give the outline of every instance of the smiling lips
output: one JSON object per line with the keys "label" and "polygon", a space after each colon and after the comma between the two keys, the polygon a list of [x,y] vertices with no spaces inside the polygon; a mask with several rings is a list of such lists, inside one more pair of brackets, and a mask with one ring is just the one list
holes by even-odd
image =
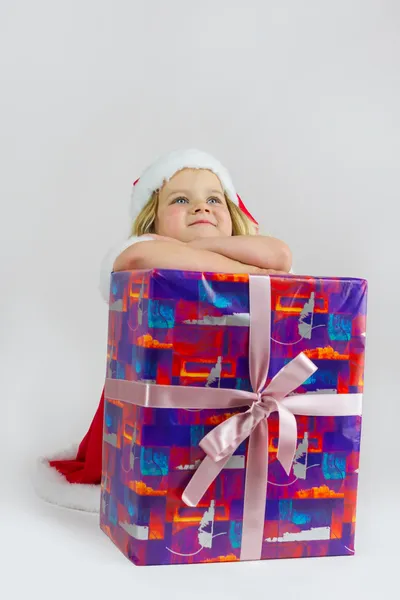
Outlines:
{"label": "smiling lips", "polygon": [[207,220],[198,220],[190,224],[190,226],[201,224],[208,224],[214,226],[215,226],[214,224]]}

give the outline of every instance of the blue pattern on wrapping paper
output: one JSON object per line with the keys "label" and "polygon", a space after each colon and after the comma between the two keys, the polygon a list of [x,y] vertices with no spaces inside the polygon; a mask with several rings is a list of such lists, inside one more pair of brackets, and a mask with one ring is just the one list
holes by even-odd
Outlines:
{"label": "blue pattern on wrapping paper", "polygon": [[322,469],[324,476],[326,480],[344,480],[346,477],[346,460],[347,454],[345,453],[341,456],[336,452],[334,453],[324,452],[322,456]]}
{"label": "blue pattern on wrapping paper", "polygon": [[328,332],[329,338],[333,341],[349,341],[351,338],[351,330],[352,324],[351,315],[345,315],[329,314],[328,325]]}
{"label": "blue pattern on wrapping paper", "polygon": [[162,448],[157,445],[157,447],[150,447],[142,446],[140,455],[141,475],[154,475],[161,476],[168,475],[169,470],[168,466],[169,462],[170,448],[166,447]]}
{"label": "blue pattern on wrapping paper", "polygon": [[231,315],[235,313],[249,313],[248,283],[216,281],[201,280],[199,283],[199,302],[208,303],[220,309],[222,313]]}

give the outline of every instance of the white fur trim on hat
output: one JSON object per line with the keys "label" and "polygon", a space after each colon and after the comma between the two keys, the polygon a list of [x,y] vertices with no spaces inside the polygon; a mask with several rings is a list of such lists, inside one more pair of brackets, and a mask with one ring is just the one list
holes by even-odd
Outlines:
{"label": "white fur trim on hat", "polygon": [[101,489],[100,485],[69,483],[66,478],[62,475],[54,468],[49,465],[49,460],[75,459],[79,447],[75,446],[48,458],[41,457],[36,464],[36,471],[33,480],[33,486],[37,495],[47,502],[68,508],[93,513],[100,513]]}
{"label": "white fur trim on hat", "polygon": [[205,152],[194,149],[186,149],[182,150],[175,150],[157,160],[145,170],[140,178],[133,187],[131,198],[130,215],[133,222],[147,203],[154,191],[160,189],[163,185],[168,180],[179,171],[185,168],[200,169],[210,170],[218,177],[226,194],[231,201],[238,205],[238,200],[236,192],[228,170],[215,158],[211,155]]}

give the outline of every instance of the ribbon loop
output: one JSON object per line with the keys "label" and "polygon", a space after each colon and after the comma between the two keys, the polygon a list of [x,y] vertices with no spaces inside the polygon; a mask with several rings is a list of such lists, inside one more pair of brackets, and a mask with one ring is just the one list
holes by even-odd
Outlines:
{"label": "ribbon loop", "polygon": [[[244,413],[236,414],[216,427],[201,440],[200,445],[209,459],[220,465],[218,469],[196,471],[192,478],[196,491],[202,490],[201,498],[226,463],[220,462],[231,457],[240,444],[250,436],[264,419],[268,419],[271,413],[277,411],[279,416],[279,430],[277,458],[288,475],[290,472],[297,447],[297,425],[294,413],[280,401],[290,391],[300,386],[316,369],[315,365],[303,354],[299,354],[294,360],[283,368],[263,391],[254,393],[255,399],[248,410]],[[186,488],[183,498],[187,499],[192,507],[195,499],[190,497],[190,491]]]}

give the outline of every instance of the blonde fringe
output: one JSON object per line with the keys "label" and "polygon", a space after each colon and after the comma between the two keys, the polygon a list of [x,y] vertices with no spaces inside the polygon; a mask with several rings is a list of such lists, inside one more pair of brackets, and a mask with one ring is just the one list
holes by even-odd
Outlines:
{"label": "blonde fringe", "polygon": [[[158,192],[154,192],[145,206],[134,222],[131,231],[131,235],[138,236],[153,233],[155,233],[155,223],[158,205]],[[232,235],[257,235],[257,226],[226,196],[225,196],[232,223]]]}

